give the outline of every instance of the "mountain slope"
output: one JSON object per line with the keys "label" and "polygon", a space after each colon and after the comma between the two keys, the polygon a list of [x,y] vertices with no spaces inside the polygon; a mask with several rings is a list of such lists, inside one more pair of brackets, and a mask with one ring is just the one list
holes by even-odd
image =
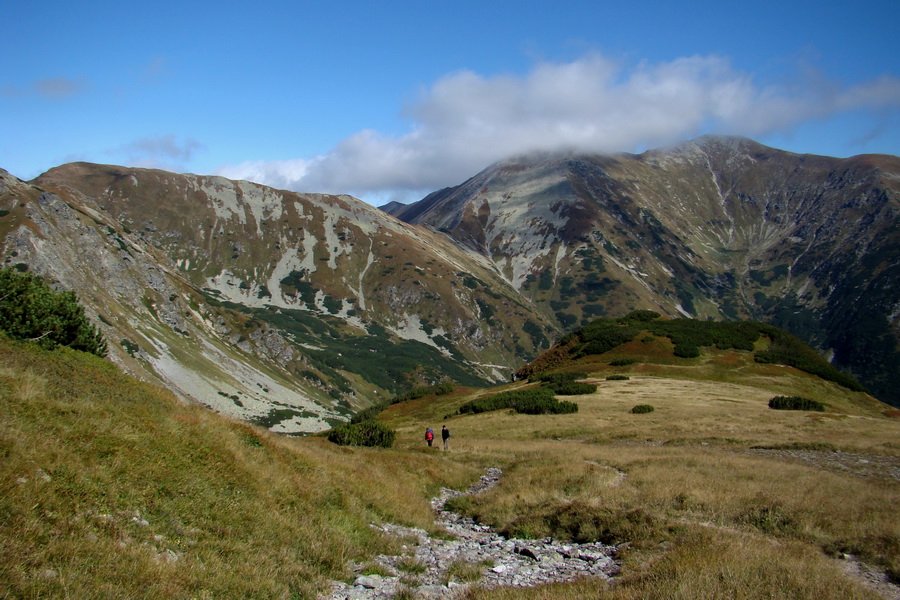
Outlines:
{"label": "mountain slope", "polygon": [[[110,341],[110,357],[132,373],[161,381],[180,394],[223,412],[289,433],[322,430],[358,409],[419,383],[449,378],[469,385],[508,377],[510,366],[548,345],[546,319],[527,304],[487,265],[428,231],[409,226],[353,198],[283,192],[244,182],[98,165],[72,164],[49,171],[31,185],[3,173],[0,191],[0,250],[5,264],[31,270],[77,292]],[[488,326],[491,314],[504,313],[502,322]]]}
{"label": "mountain slope", "polygon": [[168,391],[123,375],[115,366],[92,355],[63,348],[50,352],[28,343],[12,342],[0,333],[0,547],[0,598],[29,598],[314,598],[326,590],[330,579],[344,576],[346,560],[389,551],[394,544],[369,526],[374,521],[403,519],[420,527],[431,527],[431,512],[424,491],[438,485],[462,485],[477,475],[472,467],[449,465],[435,458],[389,451],[350,453],[319,438],[293,439],[275,435],[180,401]]}
{"label": "mountain slope", "polygon": [[900,272],[897,157],[873,156],[838,159],[785,153],[744,139],[707,137],[675,148],[630,155],[550,155],[522,157],[498,163],[458,187],[438,191],[413,205],[385,207],[409,224],[347,196],[295,193],[219,178],[79,163],[57,167],[29,184],[0,173],[0,256],[4,265],[33,270],[63,288],[75,290],[110,341],[110,358],[134,374],[160,381],[180,394],[218,410],[287,433],[317,431],[410,387],[448,379],[471,385],[501,381],[568,331],[599,316],[618,316],[645,307],[672,316],[755,319],[783,327],[810,343],[884,399],[900,406]]}
{"label": "mountain slope", "polygon": [[758,319],[790,330],[829,355],[838,366],[854,374],[883,399],[900,405],[900,158],[887,156],[862,156],[844,159],[786,153],[740,138],[705,137],[678,147],[635,155],[531,155],[497,163],[458,187],[438,191],[415,204],[391,210],[397,217],[447,233],[460,245],[489,259],[521,293],[538,306],[564,330],[597,316],[620,316],[635,308],[650,308],[671,316]]}

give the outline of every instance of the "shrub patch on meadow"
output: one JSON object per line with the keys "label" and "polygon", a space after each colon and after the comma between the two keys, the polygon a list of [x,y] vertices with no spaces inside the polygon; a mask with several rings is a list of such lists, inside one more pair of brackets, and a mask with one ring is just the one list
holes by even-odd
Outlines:
{"label": "shrub patch on meadow", "polygon": [[473,400],[462,405],[459,409],[459,414],[474,414],[505,409],[511,409],[524,414],[570,414],[578,411],[578,405],[568,401],[558,401],[553,390],[548,387],[538,387],[495,394]]}
{"label": "shrub patch on meadow", "polygon": [[611,366],[626,366],[638,363],[639,361],[633,358],[621,358],[613,360],[608,364]]}
{"label": "shrub patch on meadow", "polygon": [[360,423],[339,425],[328,433],[328,440],[339,445],[345,445],[389,448],[393,445],[396,435],[396,431],[382,423],[372,420]]}
{"label": "shrub patch on meadow", "polygon": [[570,414],[578,411],[578,405],[572,402],[556,400],[555,395],[582,395],[596,392],[597,385],[576,381],[588,377],[584,372],[571,371],[563,372],[544,373],[530,377],[529,382],[540,382],[541,386],[495,394],[473,400],[462,405],[458,410],[459,414],[473,414],[504,409],[511,409],[524,414]]}
{"label": "shrub patch on meadow", "polygon": [[780,410],[792,410],[811,411],[824,412],[826,408],[822,403],[811,399],[795,396],[776,396],[771,399],[768,404],[769,408]]}
{"label": "shrub patch on meadow", "polygon": [[[798,338],[774,326],[758,322],[717,322],[683,318],[679,319],[660,319],[660,314],[653,311],[634,311],[619,319],[601,318],[563,337],[556,346],[567,347],[570,357],[575,359],[590,355],[603,354],[633,340],[643,331],[642,341],[650,341],[655,336],[669,338],[674,346],[674,355],[681,358],[699,358],[702,348],[714,347],[723,350],[739,350],[754,353],[755,362],[790,366],[833,382],[854,391],[867,391],[856,380],[838,370],[816,351]],[[756,345],[763,338],[769,342],[766,348],[757,349]],[[616,366],[628,365],[615,360],[609,364]]]}
{"label": "shrub patch on meadow", "polygon": [[597,386],[593,384],[586,383],[578,381],[587,377],[587,373],[576,371],[562,372],[544,373],[534,376],[529,379],[530,382],[541,382],[543,388],[547,388],[553,391],[555,395],[577,395],[590,394],[596,392]]}

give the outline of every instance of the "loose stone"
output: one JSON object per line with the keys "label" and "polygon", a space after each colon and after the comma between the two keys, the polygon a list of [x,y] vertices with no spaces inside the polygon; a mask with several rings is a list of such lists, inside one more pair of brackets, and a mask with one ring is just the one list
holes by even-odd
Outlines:
{"label": "loose stone", "polygon": [[[616,548],[599,543],[578,544],[570,543],[557,544],[551,539],[537,540],[505,539],[487,526],[475,523],[471,519],[444,509],[450,497],[481,493],[498,484],[502,472],[499,468],[491,468],[466,492],[442,489],[440,495],[432,500],[437,523],[456,539],[432,539],[425,530],[390,524],[374,526],[389,535],[415,538],[418,542],[414,549],[406,549],[424,570],[418,574],[403,573],[403,563],[411,557],[380,555],[374,559],[389,576],[370,575],[357,577],[352,584],[333,582],[332,594],[323,598],[334,600],[378,600],[391,598],[401,590],[408,590],[418,599],[438,598],[449,599],[458,597],[471,586],[490,588],[501,586],[526,587],[555,582],[566,582],[582,577],[610,578],[618,572],[618,565],[613,558]],[[450,568],[463,562],[480,567],[480,580],[473,582],[460,582],[453,579]]]}

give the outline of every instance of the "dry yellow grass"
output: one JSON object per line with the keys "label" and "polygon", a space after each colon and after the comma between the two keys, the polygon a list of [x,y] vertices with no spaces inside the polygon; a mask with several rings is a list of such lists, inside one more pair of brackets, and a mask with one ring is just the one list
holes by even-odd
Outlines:
{"label": "dry yellow grass", "polygon": [[[731,381],[701,381],[646,374],[646,365],[635,366],[628,381],[606,381],[604,373],[597,373],[598,393],[570,398],[581,406],[577,414],[529,416],[505,411],[453,417],[445,421],[454,432],[453,456],[458,460],[492,462],[506,468],[501,484],[489,493],[458,502],[461,509],[511,535],[568,537],[632,543],[624,553],[624,577],[601,598],[870,598],[862,584],[846,575],[834,556],[849,552],[896,574],[900,574],[900,526],[894,510],[900,503],[900,445],[900,421],[881,415],[885,407],[867,397],[803,375],[773,369],[767,374],[753,368]],[[549,586],[533,592],[513,591],[474,592],[471,598],[597,598],[598,582]],[[771,410],[766,404],[772,396],[801,394],[826,402],[833,411],[822,413]],[[417,430],[425,425],[406,410],[398,444],[411,450],[420,446]],[[656,410],[648,414],[630,414],[636,404],[651,404]],[[468,398],[459,398],[442,407],[445,415]],[[423,412],[430,417],[441,412],[434,404]],[[395,423],[390,410],[382,417]]]}
{"label": "dry yellow grass", "polygon": [[791,600],[802,598],[845,600],[861,600],[873,598],[872,592],[845,576],[836,562],[802,544],[787,542],[775,544],[760,536],[698,528],[685,529],[658,559],[636,568],[613,585],[598,581],[584,580],[570,584],[549,585],[528,589],[473,590],[466,596],[467,600],[649,600],[717,600],[732,599],[745,600],[760,599]]}
{"label": "dry yellow grass", "polygon": [[[442,419],[480,389],[393,406],[382,417],[400,430],[392,450],[336,447],[322,438],[282,438],[181,403],[165,392],[123,376],[104,360],[64,350],[48,352],[0,340],[0,543],[0,597],[169,598],[312,598],[327,588],[329,579],[347,577],[347,562],[391,550],[398,542],[382,538],[368,524],[381,521],[434,528],[428,499],[442,486],[466,488],[486,466],[502,466],[506,473],[497,489],[459,502],[479,518],[509,533],[625,542],[623,575],[613,587],[594,580],[531,590],[472,591],[471,598],[625,599],[646,598],[863,598],[872,596],[842,570],[836,554],[852,552],[870,563],[900,574],[900,533],[894,511],[900,503],[900,485],[890,469],[900,468],[900,420],[882,416],[883,405],[791,370],[750,365],[730,357],[696,362],[704,380],[692,381],[682,365],[670,364],[597,369],[598,393],[572,398],[581,406],[577,414],[532,416],[497,412]],[[808,396],[830,405],[827,414],[768,410],[768,399],[777,394]],[[446,422],[453,432],[450,452],[424,446],[422,431]],[[652,414],[630,414],[635,404],[654,405]],[[612,371],[629,374],[629,381],[605,381]]]}
{"label": "dry yellow grass", "polygon": [[320,437],[303,440],[282,438],[177,401],[169,392],[125,377],[104,360],[63,349],[51,353],[0,339],[0,534],[0,598],[312,598],[328,586],[329,579],[346,576],[347,561],[392,549],[394,542],[377,534],[368,524],[385,520],[433,528],[428,498],[441,485],[461,486],[477,476],[476,469],[431,456],[387,450],[338,448]]}

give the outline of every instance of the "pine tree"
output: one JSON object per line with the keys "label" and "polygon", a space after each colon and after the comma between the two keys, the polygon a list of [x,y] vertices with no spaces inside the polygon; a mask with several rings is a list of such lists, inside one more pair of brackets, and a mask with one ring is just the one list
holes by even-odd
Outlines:
{"label": "pine tree", "polygon": [[36,341],[47,347],[62,345],[101,356],[106,356],[107,344],[98,328],[85,316],[83,308],[73,291],[55,291],[41,278],[30,273],[20,273],[10,268],[0,269],[0,329],[13,339]]}

